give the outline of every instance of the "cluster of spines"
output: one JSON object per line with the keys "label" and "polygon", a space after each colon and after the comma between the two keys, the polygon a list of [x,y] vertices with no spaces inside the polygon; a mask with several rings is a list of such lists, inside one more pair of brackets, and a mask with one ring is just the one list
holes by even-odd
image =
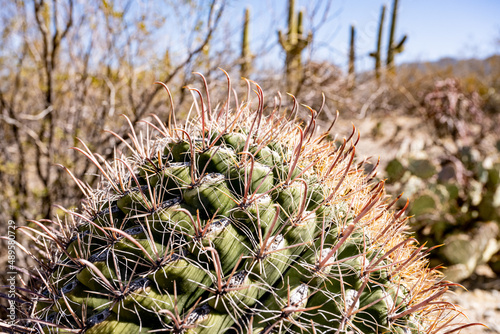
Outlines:
{"label": "cluster of spines", "polygon": [[179,129],[172,111],[168,126],[147,124],[161,133],[162,139],[140,141],[132,128],[132,145],[128,145],[136,159],[117,158],[113,165],[101,160],[86,148],[82,150],[102,171],[109,186],[100,200],[82,181],[76,180],[88,197],[86,214],[71,213],[75,226],[63,226],[63,236],[38,222],[45,235],[39,237],[54,242],[58,250],[39,277],[40,289],[23,325],[32,324],[42,332],[76,329],[86,333],[102,333],[116,329],[133,332],[153,330],[180,333],[212,333],[230,330],[243,333],[356,331],[410,333],[439,332],[438,322],[451,313],[449,305],[437,302],[449,283],[435,283],[436,273],[424,268],[422,247],[414,247],[414,239],[406,239],[399,234],[405,227],[406,218],[389,210],[395,201],[386,204],[383,182],[370,184],[373,174],[366,176],[354,161],[356,130],[339,145],[324,141],[326,134],[315,138],[317,113],[311,109],[311,121],[303,127],[297,127],[278,112],[279,106],[265,117],[263,92],[257,87],[259,106],[252,116],[248,104],[240,105],[233,115],[229,110],[229,99],[220,111],[205,110],[203,100],[197,117]]}

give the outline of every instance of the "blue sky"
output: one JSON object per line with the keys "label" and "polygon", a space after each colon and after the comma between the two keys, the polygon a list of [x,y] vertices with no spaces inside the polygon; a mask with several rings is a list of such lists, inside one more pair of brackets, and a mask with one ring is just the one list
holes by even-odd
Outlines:
{"label": "blue sky", "polygon": [[[500,0],[399,0],[399,14],[396,30],[396,38],[401,38],[404,34],[408,35],[405,51],[396,58],[397,63],[416,61],[436,60],[445,57],[468,58],[483,58],[495,53],[500,53],[500,9]],[[349,36],[350,25],[355,24],[357,31],[357,44],[356,49],[358,57],[357,64],[358,68],[371,68],[374,62],[367,54],[374,50],[381,6],[387,4],[386,19],[383,43],[387,44],[392,1],[374,0],[331,0],[330,5],[330,17],[321,27],[315,36],[317,45],[312,56],[317,59],[329,59],[341,66],[345,66]],[[276,38],[276,29],[286,29],[287,0],[256,0],[254,1],[238,1],[232,4],[229,9],[237,24],[241,24],[243,8],[248,5],[251,9],[252,48],[262,48],[266,41],[271,45],[271,40]],[[297,9],[305,8],[309,15],[312,10],[311,1],[297,0]],[[269,53],[283,57],[281,49],[276,46]],[[319,21],[319,13],[315,21]],[[306,20],[307,25],[312,24]],[[322,4],[326,6],[326,0]]]}

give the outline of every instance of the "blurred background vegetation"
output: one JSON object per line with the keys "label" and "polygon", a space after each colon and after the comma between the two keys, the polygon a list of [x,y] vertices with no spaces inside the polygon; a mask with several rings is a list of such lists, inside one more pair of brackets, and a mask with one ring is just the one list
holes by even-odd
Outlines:
{"label": "blurred background vegetation", "polygon": [[[444,59],[432,62],[401,63],[397,60],[413,37],[398,29],[398,0],[382,5],[370,29],[362,29],[362,38],[371,38],[372,52],[361,54],[357,44],[359,33],[355,24],[350,26],[347,42],[337,48],[342,55],[314,57],[323,50],[333,48],[336,42],[319,38],[321,31],[337,29],[339,9],[335,1],[310,1],[303,8],[291,0],[274,1],[269,10],[269,21],[261,19],[239,1],[209,0],[159,0],[155,1],[71,0],[0,0],[0,186],[0,223],[5,235],[9,219],[19,226],[30,225],[29,220],[50,219],[62,212],[57,206],[76,209],[82,195],[77,185],[60,165],[67,167],[75,177],[93,185],[100,181],[95,166],[82,154],[69,148],[86,146],[107,160],[113,159],[114,147],[123,147],[106,129],[125,135],[128,125],[120,114],[126,114],[134,125],[152,113],[165,120],[170,112],[168,96],[155,81],[161,81],[169,85],[179,118],[189,111],[191,100],[187,85],[201,80],[193,71],[203,72],[212,88],[211,101],[224,101],[227,83],[222,68],[231,75],[236,92],[245,94],[247,85],[238,78],[246,77],[259,83],[268,95],[288,91],[318,111],[322,101],[321,92],[326,95],[326,107],[318,120],[326,125],[341,111],[340,135],[348,135],[354,123],[362,134],[359,161],[375,153],[372,164],[380,157],[379,178],[384,179],[392,196],[404,192],[399,204],[402,208],[410,199],[411,226],[428,246],[447,244],[434,254],[431,264],[444,264],[449,278],[462,281],[478,275],[492,279],[500,273],[500,135],[498,129],[500,110],[500,55],[479,59]],[[26,268],[32,263],[18,251],[17,267]],[[18,241],[27,246],[29,242],[18,232]],[[285,107],[292,102],[283,95]],[[2,269],[7,258],[0,255]],[[257,39],[251,30],[260,31]]]}

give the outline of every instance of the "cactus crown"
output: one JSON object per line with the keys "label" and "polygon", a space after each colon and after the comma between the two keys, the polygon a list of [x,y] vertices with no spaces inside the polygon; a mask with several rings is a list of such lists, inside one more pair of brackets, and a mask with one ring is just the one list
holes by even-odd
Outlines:
{"label": "cactus crown", "polygon": [[453,306],[440,301],[450,283],[441,281],[439,273],[426,267],[424,247],[405,235],[407,218],[391,209],[395,201],[387,199],[383,182],[374,182],[375,172],[365,174],[362,163],[355,163],[355,146],[359,139],[355,130],[340,142],[327,141],[330,128],[320,134],[316,124],[319,113],[308,107],[311,117],[303,126],[296,123],[298,105],[296,100],[290,113],[280,111],[281,100],[276,98],[270,111],[265,111],[264,94],[256,84],[257,102],[234,102],[235,110],[231,110],[231,94],[222,106],[211,109],[207,88],[205,100],[197,89],[202,103],[194,104],[196,114],[181,127],[172,112],[166,125],[157,118],[147,124],[146,139],[132,128],[130,143],[123,140],[131,155],[118,153],[114,161],[104,161],[85,147],[80,149],[102,172],[102,182],[97,191],[76,179],[86,197],[82,213],[67,211],[67,217],[51,222],[36,222],[41,231],[31,231],[33,239],[45,250],[33,280],[34,287],[26,286],[19,297],[26,301],[23,318],[12,324],[1,323],[3,327],[14,332],[65,333],[144,333],[151,332],[198,333],[435,333],[450,329],[450,321],[458,315]]}

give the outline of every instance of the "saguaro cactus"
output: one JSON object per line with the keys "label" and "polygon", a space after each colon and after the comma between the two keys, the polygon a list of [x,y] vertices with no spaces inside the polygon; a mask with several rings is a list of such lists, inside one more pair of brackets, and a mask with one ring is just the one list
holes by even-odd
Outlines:
{"label": "saguaro cactus", "polygon": [[383,5],[381,11],[376,45],[376,50],[369,55],[375,59],[375,72],[377,80],[380,79],[381,71],[381,47],[382,43],[383,27],[385,19],[385,15],[386,7],[387,6]]}
{"label": "saguaro cactus", "polygon": [[251,70],[252,64],[252,55],[250,49],[249,36],[249,32],[250,12],[249,7],[245,9],[242,37],[241,52],[241,58],[240,73],[242,77],[248,77]]}
{"label": "saguaro cactus", "polygon": [[304,36],[303,31],[303,11],[299,11],[298,16],[295,12],[295,0],[289,0],[288,27],[288,32],[285,37],[282,31],[278,31],[278,36],[279,42],[286,54],[286,59],[285,63],[286,69],[287,90],[292,93],[296,93],[297,84],[301,82],[302,76],[302,63],[301,56],[302,52],[311,42],[313,37],[310,31],[307,36]]}
{"label": "saguaro cactus", "polygon": [[396,24],[398,9],[398,4],[399,0],[394,0],[393,4],[389,40],[387,51],[387,56],[386,63],[388,72],[394,73],[394,59],[395,55],[401,53],[404,49],[404,44],[407,39],[407,35],[404,35],[398,43],[394,43],[395,35]]}
{"label": "saguaro cactus", "polygon": [[350,39],[349,56],[348,73],[349,87],[353,87],[355,83],[355,26],[351,24],[350,35]]}

